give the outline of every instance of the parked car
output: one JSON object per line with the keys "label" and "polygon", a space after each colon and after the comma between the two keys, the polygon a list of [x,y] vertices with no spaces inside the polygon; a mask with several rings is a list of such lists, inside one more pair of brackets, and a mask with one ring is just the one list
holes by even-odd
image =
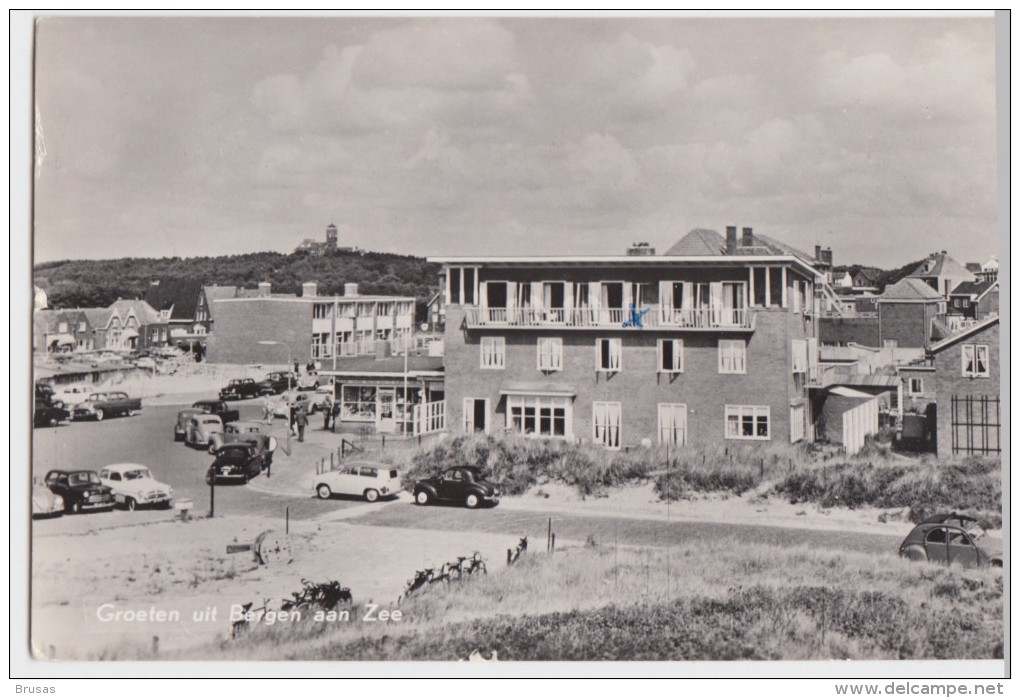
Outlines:
{"label": "parked car", "polygon": [[211,484],[214,478],[217,485],[223,482],[240,482],[246,485],[250,479],[259,475],[268,465],[268,452],[260,448],[257,443],[247,442],[241,442],[223,445],[215,453],[215,459],[206,474],[206,483]]}
{"label": "parked car", "polygon": [[115,502],[122,505],[131,512],[139,506],[147,506],[169,508],[173,506],[173,488],[155,479],[147,466],[136,464],[115,464],[104,467],[99,473],[100,482],[110,487],[115,492]]}
{"label": "parked car", "polygon": [[318,476],[315,490],[319,498],[328,499],[335,494],[363,497],[367,502],[374,502],[382,496],[396,496],[400,488],[400,475],[398,470],[382,463],[360,462],[345,465],[339,470],[327,472]]}
{"label": "parked car", "polygon": [[[322,410],[325,401],[328,396],[328,394],[291,391],[282,395],[282,401],[286,403],[291,407],[295,407],[303,405],[309,414],[314,414]],[[281,407],[279,415],[274,409],[274,416],[287,416],[289,414]]]}
{"label": "parked car", "polygon": [[192,407],[203,411],[204,413],[218,416],[223,424],[240,420],[240,410],[232,409],[224,400],[201,400],[193,403]]}
{"label": "parked car", "polygon": [[86,386],[70,386],[60,390],[56,393],[55,397],[63,402],[65,406],[72,406],[77,405],[85,401],[91,393],[92,389]]}
{"label": "parked car", "polygon": [[203,410],[195,408],[188,408],[179,411],[177,417],[174,428],[174,441],[185,441],[187,429],[192,418],[197,415],[206,414]]}
{"label": "parked car", "polygon": [[112,510],[115,504],[114,491],[108,486],[102,484],[97,473],[90,470],[52,470],[45,476],[45,483],[52,492],[62,498],[66,512],[77,513],[89,510]]}
{"label": "parked car", "polygon": [[217,434],[223,434],[223,423],[217,415],[202,413],[193,416],[189,419],[185,434],[185,443],[190,446],[205,447],[209,446]]}
{"label": "parked car", "polygon": [[32,517],[61,516],[64,512],[64,501],[62,497],[54,492],[44,485],[34,484],[32,488]]}
{"label": "parked car", "polygon": [[251,421],[238,421],[225,424],[222,433],[213,435],[210,442],[210,451],[212,452],[227,444],[248,442],[257,443],[261,449],[268,451],[270,464],[272,459],[272,455],[278,445],[275,437],[265,433],[265,425],[259,422]]}
{"label": "parked car", "polygon": [[940,562],[946,564],[959,564],[966,567],[1003,566],[1003,548],[1001,540],[991,538],[986,531],[987,524],[971,517],[954,513],[945,513],[932,516],[916,525],[900,545],[899,555],[915,561]]}
{"label": "parked car", "polygon": [[319,379],[317,373],[305,373],[298,377],[295,385],[298,390],[307,391],[311,391],[316,390],[319,386]]}
{"label": "parked car", "polygon": [[266,378],[260,384],[263,390],[263,394],[279,394],[298,386],[297,376],[292,372],[273,372],[268,374]]}
{"label": "parked car", "polygon": [[261,384],[250,378],[245,378],[241,379],[233,379],[229,381],[228,385],[219,391],[219,395],[220,399],[225,401],[247,399],[258,397],[266,392],[265,387]]}
{"label": "parked car", "polygon": [[441,475],[417,481],[414,486],[413,491],[415,502],[421,506],[437,501],[462,503],[469,508],[475,508],[484,503],[494,505],[498,504],[500,493],[494,484],[483,479],[479,469],[472,466],[457,466],[446,469]]}
{"label": "parked car", "polygon": [[67,409],[53,405],[37,402],[34,408],[33,415],[33,427],[43,427],[45,426],[54,427],[58,426],[60,422],[67,421],[70,417],[70,413]]}
{"label": "parked car", "polygon": [[325,394],[331,396],[335,395],[335,378],[330,377],[330,378],[324,380],[320,379],[316,388],[315,387],[315,392]]}
{"label": "parked car", "polygon": [[90,394],[87,399],[73,408],[72,416],[74,420],[91,419],[102,421],[105,417],[123,415],[132,416],[138,412],[142,406],[140,398],[130,398],[125,392],[115,391],[108,392],[98,392]]}

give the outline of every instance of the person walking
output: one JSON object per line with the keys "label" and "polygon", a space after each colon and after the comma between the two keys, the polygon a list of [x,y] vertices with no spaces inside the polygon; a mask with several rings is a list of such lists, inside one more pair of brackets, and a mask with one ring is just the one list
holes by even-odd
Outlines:
{"label": "person walking", "polygon": [[270,425],[273,423],[273,409],[272,402],[269,395],[264,395],[262,400],[263,414],[263,420],[265,424]]}
{"label": "person walking", "polygon": [[322,406],[324,418],[324,423],[323,430],[327,431],[330,429],[333,410],[332,401],[328,395],[323,402]]}
{"label": "person walking", "polygon": [[336,426],[338,418],[341,412],[341,405],[339,399],[334,404],[332,410],[332,430],[335,434],[336,430]]}
{"label": "person walking", "polygon": [[298,432],[298,442],[304,442],[305,429],[308,423],[307,414],[303,405],[296,407],[296,413],[295,420]]}

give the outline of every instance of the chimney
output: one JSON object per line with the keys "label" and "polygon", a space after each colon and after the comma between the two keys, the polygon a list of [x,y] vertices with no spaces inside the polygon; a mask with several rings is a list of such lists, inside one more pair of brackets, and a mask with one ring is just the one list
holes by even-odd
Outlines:
{"label": "chimney", "polygon": [[270,297],[271,293],[271,282],[260,282],[258,285],[258,297]]}
{"label": "chimney", "polygon": [[754,245],[752,228],[748,227],[744,227],[742,231],[742,236],[741,247],[751,247]]}
{"label": "chimney", "polygon": [[317,282],[306,282],[302,284],[302,297],[317,297]]}
{"label": "chimney", "polygon": [[353,297],[359,295],[357,283],[344,283],[344,291],[343,295],[346,297]]}
{"label": "chimney", "polygon": [[737,245],[737,226],[726,226],[726,254],[732,254],[735,252]]}
{"label": "chimney", "polygon": [[821,247],[819,244],[815,244],[815,252],[814,257],[816,261],[821,261],[822,257],[821,256]]}

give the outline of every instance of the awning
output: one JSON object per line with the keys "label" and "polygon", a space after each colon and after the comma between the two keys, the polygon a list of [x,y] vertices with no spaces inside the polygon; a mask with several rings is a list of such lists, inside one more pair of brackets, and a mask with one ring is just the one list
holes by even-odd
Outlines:
{"label": "awning", "polygon": [[871,394],[855,390],[845,387],[833,387],[828,390],[830,394],[846,397],[866,399],[876,398],[876,396]]}
{"label": "awning", "polygon": [[51,336],[50,343],[55,343],[59,345],[76,345],[77,342],[73,335],[66,333],[62,333]]}
{"label": "awning", "polygon": [[576,397],[576,390],[567,384],[535,382],[512,382],[505,384],[501,389],[499,394],[504,395],[544,397]]}

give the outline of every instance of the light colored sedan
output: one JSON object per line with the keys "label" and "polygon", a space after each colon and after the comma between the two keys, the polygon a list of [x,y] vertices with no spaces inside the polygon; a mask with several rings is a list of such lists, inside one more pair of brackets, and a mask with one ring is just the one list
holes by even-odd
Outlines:
{"label": "light colored sedan", "polygon": [[210,445],[214,435],[223,433],[223,426],[222,422],[218,416],[206,414],[199,414],[190,418],[185,434],[185,443],[192,446],[206,446]]}
{"label": "light colored sedan", "polygon": [[173,506],[173,487],[156,480],[147,466],[136,464],[115,464],[104,467],[99,473],[100,482],[114,489],[116,502],[132,512],[141,505],[168,508]]}
{"label": "light colored sedan", "polygon": [[335,495],[344,495],[362,497],[369,502],[375,502],[381,497],[396,496],[400,489],[400,475],[398,470],[386,464],[370,462],[357,462],[343,465],[339,470],[323,473],[317,477],[316,493],[320,499],[328,499]]}
{"label": "light colored sedan", "polygon": [[32,517],[55,516],[61,516],[64,511],[64,499],[59,495],[54,493],[47,487],[43,485],[33,485],[32,490]]}

